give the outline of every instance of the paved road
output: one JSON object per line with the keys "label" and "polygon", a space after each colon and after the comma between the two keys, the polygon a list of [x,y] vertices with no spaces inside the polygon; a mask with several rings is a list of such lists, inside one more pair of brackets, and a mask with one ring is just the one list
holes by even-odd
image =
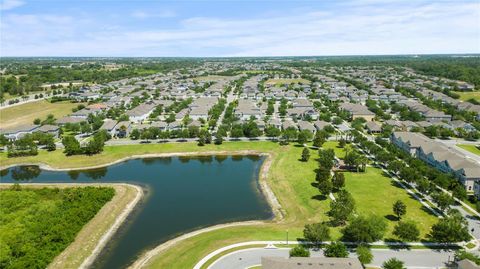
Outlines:
{"label": "paved road", "polygon": [[[129,145],[144,144],[167,143],[177,143],[190,142],[194,142],[198,141],[198,138],[188,138],[182,139],[181,137],[177,139],[158,139],[146,141],[144,140],[119,139],[114,139],[108,140],[105,144],[109,146],[118,145]],[[276,139],[267,137],[261,137],[251,138],[243,137],[237,138],[225,137],[223,141],[271,141]],[[330,141],[335,141],[336,137],[333,136],[328,139]],[[291,142],[291,144],[295,144],[297,142]]]}
{"label": "paved road", "polygon": [[477,240],[480,239],[480,221],[465,210],[462,206],[456,205],[455,206],[451,206],[451,208],[453,208],[459,210],[463,216],[464,216],[468,223],[468,227],[469,227],[471,233]]}
{"label": "paved road", "polygon": [[[405,262],[405,265],[409,268],[436,268],[445,267],[449,260],[453,260],[453,251],[421,250],[387,250],[373,249],[372,252],[374,259],[369,266],[381,266],[383,262],[391,258],[395,257]],[[269,256],[282,257],[288,257],[289,249],[284,248],[274,249],[256,248],[254,249],[247,249],[231,253],[218,260],[209,267],[209,269],[244,269],[261,263],[261,257]],[[311,257],[323,257],[323,252],[321,251],[311,251]],[[355,253],[351,253],[350,256],[355,257]]]}
{"label": "paved road", "polygon": [[459,138],[454,138],[446,140],[440,139],[435,139],[435,140],[443,143],[449,145],[461,144],[465,144],[478,145],[480,142],[478,141],[469,141]]}
{"label": "paved road", "polygon": [[[39,92],[34,94],[28,95],[28,98],[24,99],[21,97],[12,98],[11,100],[16,99],[20,100],[19,101],[18,103],[10,104],[7,102],[11,99],[5,101],[2,103],[0,103],[0,110],[7,108],[16,106],[28,103],[35,102],[36,102],[53,97],[53,95],[48,95],[48,96],[43,92]],[[43,97],[35,99],[34,96],[40,94],[40,93],[43,94]],[[63,94],[59,94],[54,96],[61,97],[66,96]]]}

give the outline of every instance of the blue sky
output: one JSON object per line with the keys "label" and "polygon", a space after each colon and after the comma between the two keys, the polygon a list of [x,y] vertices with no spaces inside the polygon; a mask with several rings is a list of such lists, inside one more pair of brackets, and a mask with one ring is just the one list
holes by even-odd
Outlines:
{"label": "blue sky", "polygon": [[298,0],[294,1],[278,0],[209,1],[205,0],[177,1],[149,0],[0,0],[0,56],[219,56],[273,56],[395,54],[474,53],[480,53],[480,0],[443,0],[438,1],[368,0],[342,1]]}

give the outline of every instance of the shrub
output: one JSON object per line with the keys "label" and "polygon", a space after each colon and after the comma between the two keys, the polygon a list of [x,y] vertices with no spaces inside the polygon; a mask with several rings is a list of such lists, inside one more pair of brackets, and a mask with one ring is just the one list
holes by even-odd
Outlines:
{"label": "shrub", "polygon": [[310,253],[308,249],[304,248],[302,245],[298,245],[291,249],[289,253],[290,257],[310,257]]}

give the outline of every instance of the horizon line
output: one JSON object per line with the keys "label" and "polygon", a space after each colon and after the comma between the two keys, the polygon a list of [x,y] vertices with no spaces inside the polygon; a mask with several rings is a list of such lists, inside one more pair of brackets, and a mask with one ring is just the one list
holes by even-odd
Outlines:
{"label": "horizon line", "polygon": [[422,53],[400,54],[347,54],[325,55],[292,55],[288,56],[284,55],[270,56],[58,56],[60,55],[54,56],[0,56],[0,58],[191,58],[189,59],[198,58],[301,58],[330,57],[363,57],[367,56],[371,57],[392,56],[412,56],[410,57],[419,56],[453,56],[457,55],[468,56],[475,56],[480,57],[480,52],[473,52],[469,53]]}

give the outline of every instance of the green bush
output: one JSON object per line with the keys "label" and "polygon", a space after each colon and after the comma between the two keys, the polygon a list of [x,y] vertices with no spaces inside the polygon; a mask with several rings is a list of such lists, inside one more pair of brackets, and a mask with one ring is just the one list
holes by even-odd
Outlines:
{"label": "green bush", "polygon": [[10,189],[0,191],[0,268],[44,268],[74,240],[77,234],[88,221],[93,218],[106,202],[110,201],[116,192],[113,188],[101,187],[63,188],[65,189],[53,188],[29,189],[16,185]]}

